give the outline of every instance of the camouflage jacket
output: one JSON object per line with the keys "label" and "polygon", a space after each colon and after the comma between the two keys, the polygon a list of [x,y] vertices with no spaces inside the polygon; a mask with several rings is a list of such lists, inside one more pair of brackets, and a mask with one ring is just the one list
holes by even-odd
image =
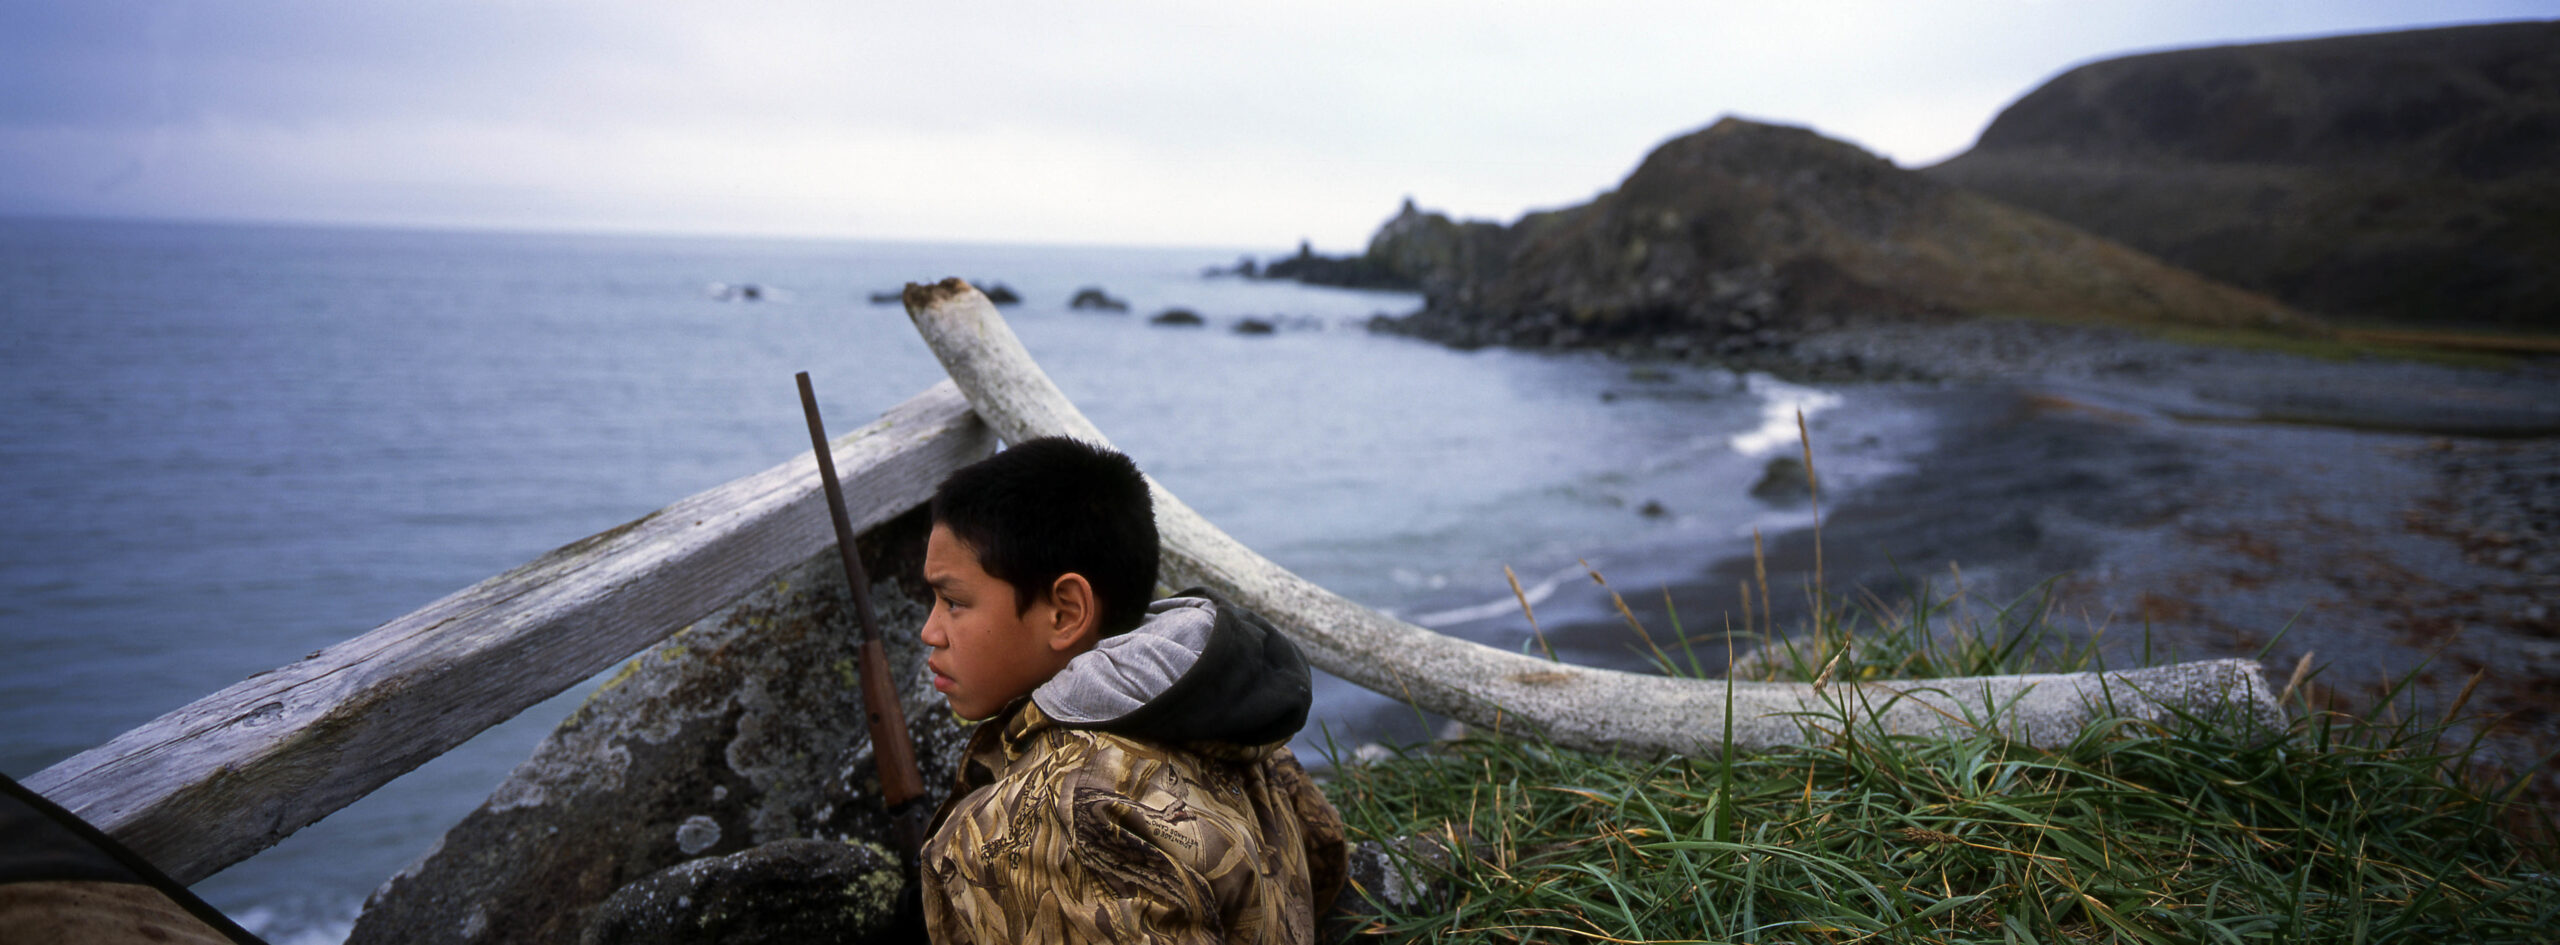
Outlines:
{"label": "camouflage jacket", "polygon": [[[1284,638],[1237,609],[1210,601],[1218,625],[1197,662],[1136,686],[1138,711],[1103,710],[1062,690],[1058,679],[977,729],[963,759],[951,797],[937,814],[921,857],[925,920],[934,942],[1006,945],[1059,942],[1308,943],[1342,884],[1346,864],[1342,822],[1284,743],[1305,720],[1306,670]],[[1258,701],[1255,691],[1295,685],[1295,718],[1288,718],[1288,693]],[[1253,743],[1219,738],[1219,734],[1264,736]]]}

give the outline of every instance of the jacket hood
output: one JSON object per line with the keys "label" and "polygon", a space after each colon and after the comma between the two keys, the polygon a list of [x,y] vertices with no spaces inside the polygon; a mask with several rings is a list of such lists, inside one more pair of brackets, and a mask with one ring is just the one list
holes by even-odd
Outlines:
{"label": "jacket hood", "polygon": [[1033,703],[1056,724],[1166,742],[1219,742],[1249,746],[1283,742],[1303,727],[1311,704],[1310,672],[1302,656],[1286,637],[1259,617],[1196,587],[1150,605],[1146,619],[1133,630],[1102,640],[1032,692]]}

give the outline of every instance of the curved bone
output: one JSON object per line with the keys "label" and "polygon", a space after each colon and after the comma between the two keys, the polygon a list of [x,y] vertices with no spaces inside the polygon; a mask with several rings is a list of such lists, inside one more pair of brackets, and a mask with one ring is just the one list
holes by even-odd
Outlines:
{"label": "curved bone", "polygon": [[[1550,662],[1465,641],[1394,619],[1316,586],[1240,544],[1150,479],[1163,546],[1163,580],[1173,586],[1205,585],[1266,617],[1298,643],[1316,666],[1364,687],[1475,726],[1534,730],[1557,744],[1584,750],[1715,754],[1725,742],[1724,716],[1730,704],[1732,743],[1743,748],[1804,744],[1848,719],[1898,734],[1953,734],[1991,724],[2010,737],[2048,748],[2068,741],[2100,714],[2159,720],[2181,711],[2211,717],[2233,708],[2253,723],[2278,723],[2283,717],[2253,660],[2225,659],[2119,672],[2023,675],[1811,685],[1652,676]],[[935,285],[910,284],[903,295],[910,318],[983,420],[1009,444],[1054,434],[1106,445],[1110,441],[1057,389],[984,296],[956,277]]]}

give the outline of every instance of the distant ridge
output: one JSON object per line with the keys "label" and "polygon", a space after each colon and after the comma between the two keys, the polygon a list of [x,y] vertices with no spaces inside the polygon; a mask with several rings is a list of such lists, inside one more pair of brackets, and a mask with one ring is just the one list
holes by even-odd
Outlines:
{"label": "distant ridge", "polygon": [[2069,69],[2002,111],[1971,150],[1923,173],[2039,211],[2236,285],[2267,292],[2307,311],[2416,326],[2560,330],[2560,20],[2483,25],[2163,52],[2100,61]]}
{"label": "distant ridge", "polygon": [[1372,240],[1365,262],[1423,287],[1426,309],[1388,327],[1465,346],[1646,347],[1670,355],[1727,353],[1775,344],[1799,332],[1857,319],[2012,313],[2122,322],[2315,329],[2314,323],[2272,299],[2208,280],[2066,224],[1900,168],[1856,147],[1800,128],[1728,118],[1659,146],[1618,188],[1578,207],[1528,215],[1509,227],[1451,221],[1408,204]]}

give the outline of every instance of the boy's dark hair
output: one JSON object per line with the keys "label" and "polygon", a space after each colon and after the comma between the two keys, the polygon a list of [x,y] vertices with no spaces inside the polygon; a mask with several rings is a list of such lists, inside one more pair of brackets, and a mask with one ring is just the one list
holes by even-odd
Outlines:
{"label": "boy's dark hair", "polygon": [[1158,536],[1147,482],[1132,461],[1116,451],[1063,437],[1032,438],[954,472],[938,486],[931,503],[931,518],[974,551],[982,570],[1014,587],[1018,613],[1045,597],[1058,577],[1071,572],[1085,576],[1097,596],[1100,635],[1112,636],[1137,626],[1152,600],[1159,562]]}

